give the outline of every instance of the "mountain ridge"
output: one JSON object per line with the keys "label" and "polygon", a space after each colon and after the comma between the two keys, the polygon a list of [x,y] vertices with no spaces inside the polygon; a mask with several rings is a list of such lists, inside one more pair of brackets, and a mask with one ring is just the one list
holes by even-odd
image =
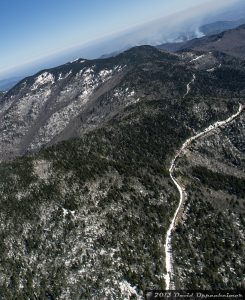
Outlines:
{"label": "mountain ridge", "polygon": [[[8,115],[18,115],[21,110],[25,111],[27,106],[26,114],[23,115],[22,129],[18,126],[19,120],[16,119],[16,125],[10,125],[9,136],[13,134],[22,135],[25,140],[32,142],[29,137],[35,135],[34,130],[36,125],[38,131],[44,125],[48,118],[53,118],[51,122],[58,122],[55,119],[59,110],[58,117],[63,118],[64,124],[60,123],[61,129],[57,128],[57,132],[62,132],[71,120],[65,116],[70,114],[72,119],[79,115],[79,109],[82,110],[87,106],[87,114],[83,113],[86,119],[95,106],[90,104],[94,101],[101,101],[100,98],[118,85],[128,72],[134,72],[133,66],[138,66],[142,63],[147,65],[148,61],[158,64],[162,61],[168,65],[174,62],[178,61],[178,57],[164,53],[150,46],[143,46],[128,50],[114,58],[93,60],[93,61],[80,59],[75,62],[70,63],[54,68],[41,71],[34,75],[24,79],[2,97],[1,102],[1,110],[0,114],[3,120],[8,119]],[[24,142],[20,139],[20,154],[23,154],[27,149]],[[131,89],[127,93],[129,98],[133,100],[135,91]],[[53,137],[52,130],[50,126],[51,137],[43,142],[50,142]],[[33,133],[28,137],[28,132],[25,130],[31,130]],[[2,139],[6,140],[6,133],[2,134]],[[5,133],[6,122],[2,129]],[[115,98],[121,98],[116,93]],[[80,79],[84,81],[80,86]],[[35,127],[31,122],[35,122]],[[6,146],[6,151],[10,147]],[[69,90],[73,89],[72,94]],[[46,133],[48,127],[45,128]],[[42,115],[38,116],[39,112]],[[31,127],[25,127],[26,125]]]}
{"label": "mountain ridge", "polygon": [[214,51],[221,52],[240,58],[244,59],[244,49],[245,23],[237,28],[222,32],[216,35],[214,35],[192,40],[185,43],[178,43],[172,44],[160,45],[159,48],[174,52],[181,51],[189,49],[200,51]]}

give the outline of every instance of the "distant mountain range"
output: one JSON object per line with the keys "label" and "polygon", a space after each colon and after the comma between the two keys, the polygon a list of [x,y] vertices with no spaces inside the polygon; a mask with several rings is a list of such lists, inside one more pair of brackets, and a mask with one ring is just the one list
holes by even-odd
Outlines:
{"label": "distant mountain range", "polygon": [[167,51],[174,52],[189,49],[208,52],[209,51],[216,51],[228,54],[237,57],[245,59],[245,25],[242,25],[237,28],[233,29],[214,35],[205,37],[198,39],[194,39],[187,42],[179,43],[172,43],[164,44],[157,47]]}
{"label": "distant mountain range", "polygon": [[0,80],[0,91],[6,91],[10,89],[20,81],[23,77],[15,77],[11,78]]}
{"label": "distant mountain range", "polygon": [[[167,51],[174,52],[179,51],[185,49],[192,49],[209,51],[210,50],[215,50],[240,57],[244,57],[244,47],[243,43],[244,39],[244,28],[243,24],[245,23],[245,19],[240,19],[235,21],[220,21],[208,24],[201,26],[198,30],[200,35],[205,35],[204,37],[195,39],[190,39],[196,36],[195,32],[192,32],[179,34],[177,39],[182,40],[182,42],[177,42],[165,43],[156,47]],[[19,82],[23,77],[15,77],[1,80],[0,81],[0,91],[7,91]],[[99,57],[103,59],[106,58],[113,57],[126,50],[131,47],[128,46],[123,49],[106,54]],[[227,31],[226,33],[222,34],[223,31]],[[235,30],[230,31],[228,29],[233,29]],[[235,29],[239,25],[241,27]],[[230,40],[232,40],[232,44],[230,44]],[[206,48],[205,44],[209,44]]]}
{"label": "distant mountain range", "polygon": [[[14,72],[8,73],[5,78],[19,76],[24,77],[23,74],[33,74],[42,69],[49,68],[60,65],[79,57],[83,57],[89,59],[94,59],[106,54],[106,58],[108,55],[124,51],[132,47],[146,44],[151,45],[159,45],[164,43],[185,42],[194,38],[199,38],[206,34],[213,34],[231,28],[240,20],[245,19],[245,1],[239,0],[229,6],[224,6],[220,5],[223,1],[215,1],[209,6],[197,6],[192,9],[187,10],[146,23],[98,40],[86,45],[81,45],[62,52],[49,57],[44,58],[29,65],[17,68]],[[217,23],[213,24],[211,29],[207,24]],[[210,8],[216,7],[217,9],[209,9]],[[224,1],[228,3],[234,1]],[[223,9],[218,9],[219,7],[223,7]]]}
{"label": "distant mountain range", "polygon": [[245,18],[234,21],[219,21],[212,23],[200,26],[199,30],[206,36],[208,36],[218,34],[224,31],[238,27],[244,24],[245,24]]}
{"label": "distant mountain range", "polygon": [[[198,31],[189,31],[180,33],[176,33],[174,40],[182,41],[175,43],[177,42],[166,43],[159,46],[158,47],[167,51],[173,52],[190,47],[191,48],[198,47],[195,45],[205,41],[205,38],[201,39],[199,38],[203,35],[208,36],[221,33],[226,30],[234,28],[244,23],[245,23],[245,19],[241,19],[234,21],[220,21],[204,25],[199,27]],[[24,76],[20,77],[14,77],[6,79],[0,80],[0,91],[6,91],[10,89],[20,81]],[[127,46],[117,51],[112,52],[103,54],[100,58],[107,58],[115,56],[124,51],[130,48],[130,46]],[[241,56],[243,52],[243,49],[237,49]],[[200,37],[197,39],[194,38],[198,35]],[[239,37],[243,39],[243,36]],[[106,46],[104,51],[106,51]],[[209,40],[206,41],[209,42]]]}

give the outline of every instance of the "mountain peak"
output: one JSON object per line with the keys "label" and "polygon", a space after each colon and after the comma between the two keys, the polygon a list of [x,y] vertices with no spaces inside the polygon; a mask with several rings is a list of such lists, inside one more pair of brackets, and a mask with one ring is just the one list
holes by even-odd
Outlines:
{"label": "mountain peak", "polygon": [[130,59],[133,63],[138,63],[141,61],[152,60],[150,61],[161,60],[177,60],[179,59],[175,56],[177,55],[170,54],[161,50],[160,50],[155,47],[148,45],[143,45],[141,46],[137,46],[125,51],[117,56],[119,58],[126,58]]}

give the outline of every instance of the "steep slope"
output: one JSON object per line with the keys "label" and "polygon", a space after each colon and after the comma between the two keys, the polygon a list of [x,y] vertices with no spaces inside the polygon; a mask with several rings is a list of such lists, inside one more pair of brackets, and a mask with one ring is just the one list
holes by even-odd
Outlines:
{"label": "steep slope", "polygon": [[[79,60],[51,70],[46,70],[22,81],[1,99],[1,131],[2,159],[13,158],[0,164],[0,249],[0,296],[4,299],[142,299],[144,290],[148,288],[165,288],[165,264],[164,245],[167,231],[179,201],[178,191],[171,179],[169,169],[176,152],[185,141],[218,120],[223,120],[235,113],[244,93],[242,61],[219,54],[207,54],[201,58],[197,52],[186,52],[176,55],[170,55],[151,47],[144,46],[132,49],[114,58],[92,61]],[[183,268],[178,260],[183,250],[192,252],[187,242],[181,248],[182,242],[176,234],[173,242],[174,267],[175,273],[179,272],[181,281],[176,280],[176,286],[186,287],[198,271],[195,263],[190,277],[183,276]],[[12,159],[17,155],[28,151],[29,155]],[[186,178],[184,169],[192,164],[186,164],[180,176]],[[206,268],[207,278],[212,273]],[[224,230],[224,239],[230,238]],[[244,132],[241,128],[240,134],[242,140]],[[232,169],[239,173],[239,166]],[[200,287],[207,288],[205,281]]]}
{"label": "steep slope", "polygon": [[0,91],[0,102],[5,93]]}
{"label": "steep slope", "polygon": [[245,57],[245,25],[241,25],[240,27],[223,32],[219,34],[201,38],[199,39],[194,39],[185,43],[180,43],[168,44],[159,46],[159,48],[169,51],[174,52],[186,49],[190,49],[195,50],[208,52],[211,51],[216,51],[224,53],[233,56],[244,59]]}
{"label": "steep slope", "polygon": [[[31,151],[40,149],[43,145],[50,144],[54,140],[65,139],[78,135],[77,128],[84,132],[97,126],[105,120],[109,119],[123,107],[135,101],[145,92],[150,94],[155,87],[151,86],[143,87],[142,82],[146,81],[146,74],[149,73],[159,81],[160,88],[172,93],[181,93],[180,79],[176,76],[179,71],[184,72],[184,68],[178,65],[178,57],[165,54],[151,47],[143,47],[130,50],[114,58],[102,60],[89,61],[79,60],[54,69],[42,71],[32,77],[26,78],[11,90],[2,98],[0,106],[0,136],[1,146],[0,157],[8,158]],[[156,78],[163,68],[171,70],[171,74],[166,72],[164,77]],[[174,87],[179,86],[180,91]],[[158,85],[157,81],[153,84]]]}

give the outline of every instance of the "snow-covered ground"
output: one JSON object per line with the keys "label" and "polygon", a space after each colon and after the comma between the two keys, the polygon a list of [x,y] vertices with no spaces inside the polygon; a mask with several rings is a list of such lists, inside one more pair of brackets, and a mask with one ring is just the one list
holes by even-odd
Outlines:
{"label": "snow-covered ground", "polygon": [[208,69],[206,71],[210,73],[210,72],[214,72],[215,70],[220,69],[222,65],[220,63],[219,66]]}
{"label": "snow-covered ground", "polygon": [[54,77],[51,73],[45,72],[41,74],[36,78],[35,84],[34,82],[32,89],[31,87],[32,92],[33,91],[36,90],[41,86],[46,84],[49,83],[53,84],[54,82]]}
{"label": "snow-covered ground", "polygon": [[204,57],[205,57],[205,55],[201,55],[191,60],[190,62],[193,62],[198,60]]}
{"label": "snow-covered ground", "polygon": [[166,289],[169,290],[176,288],[173,281],[173,268],[172,243],[171,244],[172,233],[176,225],[176,221],[180,212],[182,206],[185,200],[185,193],[184,189],[177,180],[174,176],[174,171],[177,159],[181,156],[184,150],[195,140],[216,129],[229,123],[233,120],[240,115],[243,109],[243,105],[239,103],[239,108],[237,112],[224,121],[218,121],[208,127],[199,133],[185,141],[180,149],[176,154],[174,158],[171,163],[169,170],[170,176],[173,182],[177,188],[179,192],[180,197],[179,204],[176,210],[167,233],[165,243],[165,262],[166,270],[165,279]]}
{"label": "snow-covered ground", "polygon": [[194,83],[196,79],[196,75],[194,74],[193,73],[193,78],[192,79],[187,85],[187,89],[186,93],[183,98],[185,98],[189,93],[191,89],[191,84],[193,84]]}

